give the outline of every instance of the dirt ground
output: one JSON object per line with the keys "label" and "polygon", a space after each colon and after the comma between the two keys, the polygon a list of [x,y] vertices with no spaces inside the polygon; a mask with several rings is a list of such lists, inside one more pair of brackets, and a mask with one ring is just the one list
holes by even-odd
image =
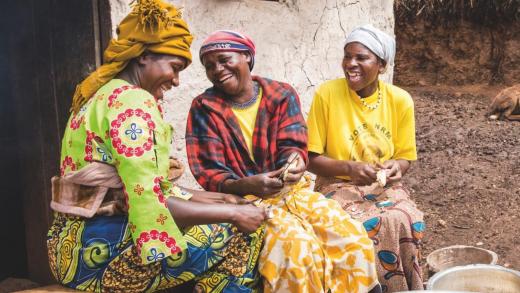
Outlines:
{"label": "dirt ground", "polygon": [[412,95],[415,100],[417,144],[419,160],[411,168],[404,181],[411,188],[413,197],[421,210],[425,212],[427,231],[424,241],[423,260],[433,250],[443,247],[457,244],[477,246],[494,251],[499,255],[499,264],[520,270],[520,250],[515,248],[520,245],[520,225],[516,225],[520,216],[520,122],[490,121],[484,115],[490,99],[504,87],[469,86],[461,87],[405,87]]}

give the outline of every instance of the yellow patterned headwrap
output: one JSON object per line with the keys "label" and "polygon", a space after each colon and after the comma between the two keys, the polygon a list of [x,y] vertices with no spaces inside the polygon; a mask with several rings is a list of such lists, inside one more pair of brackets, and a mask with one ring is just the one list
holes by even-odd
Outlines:
{"label": "yellow patterned headwrap", "polygon": [[154,53],[180,56],[186,58],[190,64],[192,59],[190,48],[193,38],[185,21],[181,19],[181,14],[173,5],[157,0],[136,0],[131,13],[124,18],[117,28],[117,39],[112,39],[104,53],[104,64],[92,73],[77,86],[74,95],[71,110],[76,114],[98,89],[112,79],[125,68],[130,60],[139,56],[146,50]]}

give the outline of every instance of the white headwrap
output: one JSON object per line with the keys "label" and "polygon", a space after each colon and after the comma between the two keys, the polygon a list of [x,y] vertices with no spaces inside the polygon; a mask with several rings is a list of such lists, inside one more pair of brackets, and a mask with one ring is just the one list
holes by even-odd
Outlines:
{"label": "white headwrap", "polygon": [[354,42],[359,42],[365,46],[377,56],[384,60],[388,64],[392,65],[394,60],[396,48],[395,38],[369,24],[355,28],[350,34],[349,34],[345,42],[344,47],[348,44]]}

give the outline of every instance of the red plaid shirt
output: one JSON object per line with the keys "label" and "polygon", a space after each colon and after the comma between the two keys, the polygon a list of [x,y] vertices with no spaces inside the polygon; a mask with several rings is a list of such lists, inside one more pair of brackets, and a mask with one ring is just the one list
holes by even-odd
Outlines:
{"label": "red plaid shirt", "polygon": [[257,81],[262,88],[263,95],[259,107],[252,139],[254,162],[250,157],[240,126],[225,96],[214,88],[210,88],[193,100],[188,118],[186,134],[186,142],[189,165],[194,176],[202,187],[210,191],[221,191],[221,184],[228,179],[238,179],[275,170],[283,166],[292,152],[298,152],[307,164],[307,128],[301,112],[300,101],[296,92],[290,85],[264,78],[253,76],[253,80]]}

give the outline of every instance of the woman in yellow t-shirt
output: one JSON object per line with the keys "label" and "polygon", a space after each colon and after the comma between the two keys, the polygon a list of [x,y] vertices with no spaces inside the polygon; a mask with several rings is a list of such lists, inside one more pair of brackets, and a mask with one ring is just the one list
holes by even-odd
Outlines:
{"label": "woman in yellow t-shirt", "polygon": [[422,289],[422,275],[419,263],[419,251],[424,228],[423,214],[418,210],[400,181],[409,168],[412,161],[417,159],[415,140],[415,130],[413,100],[406,91],[378,79],[379,74],[383,73],[387,65],[393,62],[395,51],[395,39],[370,25],[355,28],[347,38],[344,48],[343,69],[346,77],[326,82],[319,87],[315,94],[308,119],[309,142],[308,147],[310,160],[308,169],[317,175],[315,190],[338,201],[354,218],[362,221],[376,248],[378,276],[383,288],[383,292],[390,292]]}

